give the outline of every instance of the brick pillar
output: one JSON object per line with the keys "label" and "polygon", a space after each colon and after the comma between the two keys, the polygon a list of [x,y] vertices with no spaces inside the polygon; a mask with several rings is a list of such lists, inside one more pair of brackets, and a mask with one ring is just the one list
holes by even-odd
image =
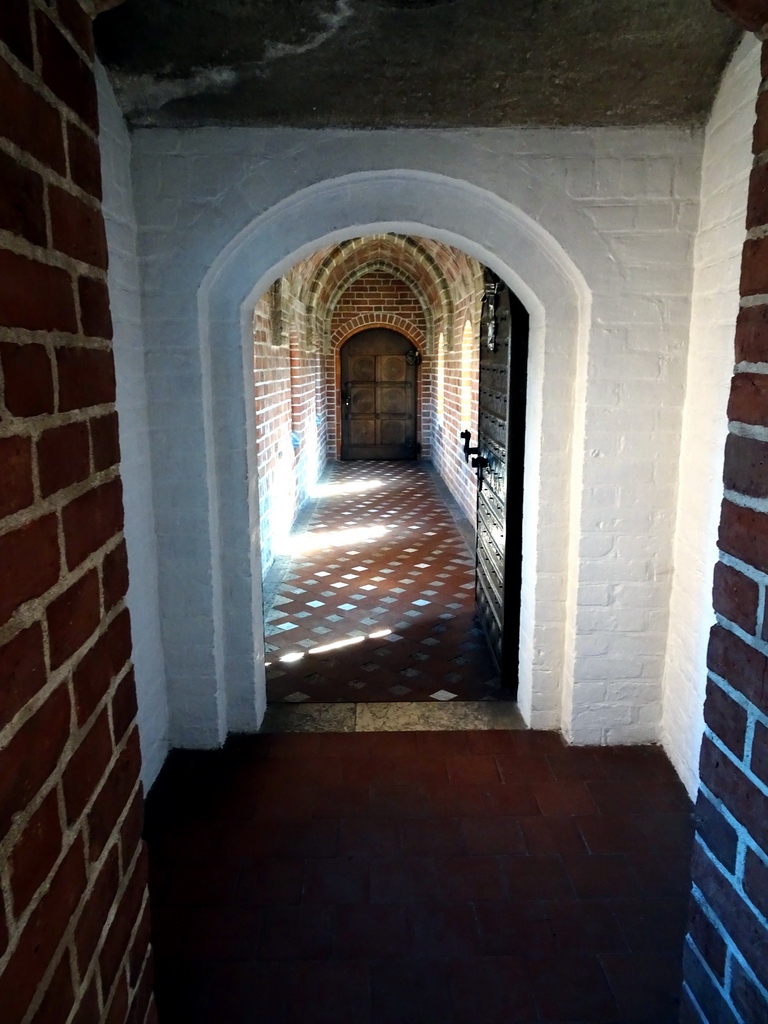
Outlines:
{"label": "brick pillar", "polygon": [[7,1022],[128,1021],[139,1024],[153,1018],[145,856],[140,837],[142,814],[135,690],[130,665],[130,626],[124,600],[127,580],[106,263],[106,246],[100,203],[100,171],[91,20],[79,0],[2,0],[0,7],[0,539],[0,1018]]}
{"label": "brick pillar", "polygon": [[[722,506],[719,539],[721,559],[715,570],[713,597],[719,622],[712,630],[708,655],[708,678],[697,809],[697,831],[692,864],[693,896],[684,959],[683,1021],[723,1024],[768,1021],[768,682],[768,617],[766,613],[766,586],[768,582],[768,108],[764,81],[758,98],[753,150],[755,158],[749,189],[746,239],[742,258],[741,305],[736,331],[736,364],[728,410],[730,433],[726,444],[724,475],[725,499]],[[717,0],[715,5],[733,15],[746,30],[761,31],[768,25],[768,0]],[[768,70],[768,58],[764,47],[763,76]]]}

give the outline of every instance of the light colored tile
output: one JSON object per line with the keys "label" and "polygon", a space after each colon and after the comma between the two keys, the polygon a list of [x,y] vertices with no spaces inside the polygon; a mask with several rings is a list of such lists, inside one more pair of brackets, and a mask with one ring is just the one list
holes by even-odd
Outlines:
{"label": "light colored tile", "polygon": [[362,703],[356,705],[355,730],[359,732],[392,731],[459,731],[467,729],[485,730],[496,729],[526,729],[525,723],[515,703],[503,701],[466,701],[468,702],[436,703],[420,702]]}
{"label": "light colored tile", "polygon": [[268,707],[260,732],[265,733],[309,732],[355,732],[355,705],[351,703],[304,703],[295,705],[283,704],[273,704]]}

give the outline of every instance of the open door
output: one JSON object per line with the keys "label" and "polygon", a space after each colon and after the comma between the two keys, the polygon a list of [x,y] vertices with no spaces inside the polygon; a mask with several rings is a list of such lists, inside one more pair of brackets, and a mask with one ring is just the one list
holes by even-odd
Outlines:
{"label": "open door", "polygon": [[473,446],[468,432],[463,432],[465,456],[471,457],[477,481],[476,596],[477,613],[498,667],[502,683],[513,692],[517,691],[522,547],[522,508],[528,326],[527,311],[505,283],[486,268],[480,334],[478,425],[477,443]]}

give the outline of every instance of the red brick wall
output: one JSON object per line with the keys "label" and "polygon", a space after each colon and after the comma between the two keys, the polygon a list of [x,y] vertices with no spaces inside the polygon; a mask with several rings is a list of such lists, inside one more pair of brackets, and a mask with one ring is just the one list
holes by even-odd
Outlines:
{"label": "red brick wall", "polygon": [[[326,362],[329,458],[337,458],[341,445],[340,371],[340,348],[351,335],[366,327],[387,326],[402,333],[411,340],[421,353],[425,352],[427,325],[422,304],[411,287],[392,273],[385,270],[376,270],[364,274],[352,282],[339,297],[332,311],[330,324],[331,350],[327,353]],[[418,372],[417,413],[417,441],[422,458],[429,458],[431,453],[431,430],[432,410],[428,401],[431,360],[424,356]]]}
{"label": "red brick wall", "polygon": [[292,426],[290,349],[285,338],[275,338],[276,326],[272,308],[274,297],[269,293],[258,302],[254,316],[254,392],[260,512],[260,532],[263,570],[267,569],[274,559],[281,525],[285,526],[285,511],[277,507],[274,499],[278,498],[292,509],[295,508],[295,488],[290,441]]}
{"label": "red brick wall", "polygon": [[109,306],[106,285],[106,245],[100,206],[100,178],[91,22],[77,0],[3,0],[0,11],[0,467],[0,810],[0,1018],[9,1022],[61,1022],[78,1006],[78,1022],[153,1020],[145,855],[140,839],[142,804],[129,620],[123,597],[127,585]]}
{"label": "red brick wall", "polygon": [[[480,277],[478,265],[462,252],[429,240],[375,234],[318,251],[292,268],[257,306],[254,317],[255,389],[263,564],[267,569],[275,554],[275,532],[288,524],[327,458],[337,459],[340,449],[339,349],[350,335],[368,326],[390,326],[407,336],[422,353],[418,376],[418,439],[422,458],[431,458],[470,519],[474,522],[476,491],[474,474],[460,455],[459,431],[468,427],[476,434],[477,347]],[[442,416],[436,421],[437,339],[444,337]],[[474,344],[469,360],[462,355],[462,334],[467,317],[473,322]],[[289,459],[285,443],[292,430],[300,436],[299,447]],[[462,393],[472,395],[468,416],[462,408]]]}
{"label": "red brick wall", "polygon": [[295,269],[260,299],[255,309],[253,323],[254,353],[254,399],[260,512],[262,569],[266,571],[281,551],[281,545],[300,505],[306,499],[322,468],[326,443],[324,398],[325,378],[325,361],[319,352],[310,347],[304,312],[295,295]]}
{"label": "red brick wall", "polygon": [[[460,453],[463,443],[458,434],[468,428],[472,434],[472,444],[476,444],[478,411],[477,404],[479,369],[479,313],[480,295],[473,289],[468,288],[456,297],[453,337],[443,338],[442,370],[438,362],[439,351],[434,358],[433,390],[434,400],[433,459],[440,473],[470,522],[475,523],[477,494],[475,473]],[[471,351],[465,352],[465,324],[468,319],[471,326]],[[467,416],[467,401],[462,399],[465,395],[470,397]],[[441,379],[443,397],[440,401]]]}
{"label": "red brick wall", "polygon": [[[708,677],[693,865],[693,896],[689,933],[684,953],[684,1021],[756,1022],[768,1019],[768,680],[768,618],[765,613],[768,578],[768,398],[768,183],[765,161],[768,157],[768,93],[760,92],[754,136],[755,164],[750,183],[741,283],[742,302],[736,329],[736,367],[727,414],[731,425],[725,452],[724,487],[719,538],[721,560],[715,571],[713,595],[719,622],[712,630],[708,655]],[[746,28],[756,29],[768,23],[768,4],[763,0],[721,1],[717,5],[731,10]],[[763,50],[763,75],[768,71],[768,54]]]}
{"label": "red brick wall", "polygon": [[296,480],[297,498],[300,503],[309,493],[322,470],[325,460],[327,420],[323,400],[325,362],[320,352],[301,347],[297,336],[292,351],[292,430],[299,442],[298,448],[294,449],[294,465]]}
{"label": "red brick wall", "polygon": [[[310,305],[318,312],[334,308],[336,297],[352,283],[362,267],[369,266],[372,271],[397,266],[401,278],[407,278],[413,292],[420,296],[422,310],[426,306],[436,318],[435,330],[444,329],[443,316],[450,304],[449,285],[443,274],[443,267],[451,262],[449,247],[426,240],[392,235],[374,235],[359,237],[318,252],[303,262],[304,279],[312,283],[307,296]],[[431,254],[430,246],[437,251]]]}
{"label": "red brick wall", "polygon": [[422,305],[413,290],[404,282],[391,273],[384,271],[373,271],[358,278],[340,296],[333,310],[331,321],[331,339],[336,343],[364,324],[366,315],[377,315],[384,323],[387,315],[392,314],[411,325],[411,332],[417,332],[423,340],[426,336],[427,326]]}

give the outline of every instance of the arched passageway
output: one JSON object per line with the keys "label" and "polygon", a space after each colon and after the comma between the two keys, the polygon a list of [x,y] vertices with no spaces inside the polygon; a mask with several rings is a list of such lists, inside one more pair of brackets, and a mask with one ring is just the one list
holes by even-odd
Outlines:
{"label": "arched passageway", "polygon": [[[256,430],[268,700],[275,703],[307,703],[307,714],[321,714],[309,704],[513,699],[518,687],[521,524],[527,359],[527,312],[505,285],[462,251],[428,240],[390,234],[358,239],[322,250],[292,267],[257,301],[254,313],[254,408]],[[424,469],[396,463],[417,458],[432,471],[433,479]]]}
{"label": "arched passageway", "polygon": [[[520,664],[520,705],[532,724],[570,728],[572,697],[567,666],[563,660],[566,633],[573,627],[559,591],[554,602],[548,577],[536,563],[545,548],[549,567],[559,560],[561,580],[568,578],[572,478],[567,474],[550,474],[542,464],[543,438],[549,456],[556,452],[559,466],[569,465],[572,437],[581,431],[574,419],[588,325],[589,293],[573,263],[545,231],[508,202],[465,183],[413,171],[354,175],[320,184],[279,203],[228,244],[206,276],[200,291],[200,316],[209,496],[211,503],[214,615],[218,640],[217,736],[231,728],[252,728],[264,710],[263,655],[260,644],[261,593],[258,584],[258,508],[252,483],[249,497],[242,482],[255,479],[256,432],[252,404],[241,397],[237,405],[220,397],[250,394],[251,324],[255,303],[278,276],[322,246],[365,235],[392,233],[428,238],[461,249],[492,268],[512,285],[531,314],[531,353],[528,399]],[[217,580],[226,581],[228,600],[216,605]],[[542,543],[542,528],[549,539],[556,523],[560,544]],[[542,629],[547,643],[536,642]]]}

